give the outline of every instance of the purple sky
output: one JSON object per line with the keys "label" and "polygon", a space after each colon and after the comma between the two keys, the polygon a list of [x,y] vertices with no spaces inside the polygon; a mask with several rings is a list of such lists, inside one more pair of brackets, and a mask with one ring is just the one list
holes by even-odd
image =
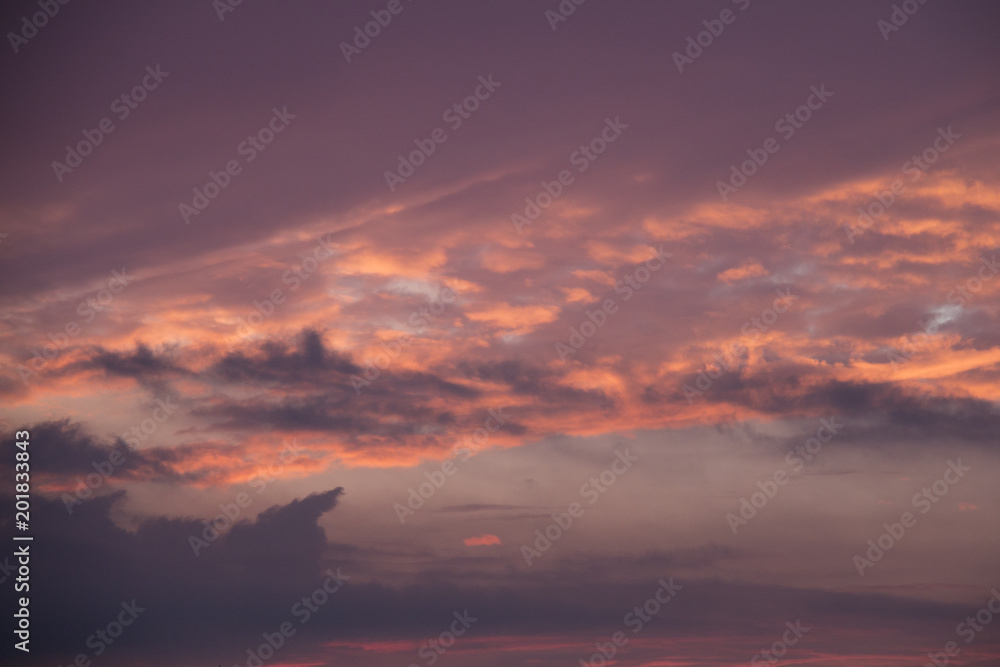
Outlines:
{"label": "purple sky", "polygon": [[12,665],[253,665],[264,641],[264,665],[470,667],[816,665],[874,667],[922,665],[954,643],[949,665],[1000,665],[1000,568],[1000,453],[1000,112],[1000,7],[991,1],[823,2],[452,2],[72,2],[15,0],[0,10],[4,34],[0,179],[0,474],[4,504],[0,579],[7,618],[15,612],[15,431],[30,432],[31,654],[3,645]]}

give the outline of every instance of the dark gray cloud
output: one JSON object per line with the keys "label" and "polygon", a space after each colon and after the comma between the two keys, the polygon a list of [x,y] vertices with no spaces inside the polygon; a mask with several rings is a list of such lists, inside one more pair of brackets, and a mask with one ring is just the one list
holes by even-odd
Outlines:
{"label": "dark gray cloud", "polygon": [[[294,603],[296,591],[308,596],[322,581],[327,563],[321,561],[327,539],[315,521],[334,507],[343,490],[339,488],[264,511],[253,521],[240,520],[196,555],[189,542],[192,536],[203,537],[205,527],[200,519],[172,519],[149,517],[133,532],[117,527],[109,515],[124,496],[122,491],[84,503],[70,517],[59,500],[33,499],[35,541],[31,544],[33,635],[32,665],[56,660],[70,662],[77,653],[94,653],[85,643],[90,635],[116,618],[121,602],[134,600],[146,610],[102,660],[109,664],[134,664],[140,656],[171,655],[176,659],[203,659],[207,651],[220,659],[253,640],[255,627],[265,626]],[[3,532],[9,535],[14,526],[6,520]],[[5,596],[4,604],[13,610],[13,598]]]}

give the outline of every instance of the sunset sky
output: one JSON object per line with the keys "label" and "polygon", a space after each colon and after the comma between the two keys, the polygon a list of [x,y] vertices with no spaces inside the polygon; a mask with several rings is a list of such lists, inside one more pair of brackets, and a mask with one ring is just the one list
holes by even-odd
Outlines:
{"label": "sunset sky", "polygon": [[[759,665],[871,667],[1000,666],[1000,5],[986,0],[763,2],[321,0],[156,2],[19,0],[3,5],[0,191],[0,472],[4,663],[49,666],[665,667]],[[16,431],[30,432],[30,592],[16,592],[15,454]],[[14,648],[11,619],[21,596],[30,596],[30,654]]]}

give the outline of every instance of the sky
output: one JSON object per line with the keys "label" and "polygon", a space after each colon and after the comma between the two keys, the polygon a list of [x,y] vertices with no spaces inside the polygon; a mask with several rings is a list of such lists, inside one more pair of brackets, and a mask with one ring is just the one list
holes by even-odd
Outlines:
{"label": "sky", "polygon": [[525,0],[437,3],[428,0],[107,2],[11,1],[2,8],[0,199],[0,518],[5,664],[56,666],[665,667],[757,665],[883,667],[1000,665],[1000,451],[1000,50],[997,3],[974,0],[843,2]]}

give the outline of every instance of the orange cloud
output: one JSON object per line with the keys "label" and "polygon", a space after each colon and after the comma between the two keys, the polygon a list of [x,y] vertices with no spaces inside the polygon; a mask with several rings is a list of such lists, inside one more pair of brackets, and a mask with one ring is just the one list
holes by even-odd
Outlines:
{"label": "orange cloud", "polygon": [[485,534],[481,536],[465,538],[463,541],[466,546],[481,546],[500,545],[502,542],[498,536],[490,534]]}
{"label": "orange cloud", "polygon": [[498,304],[481,310],[467,314],[468,319],[489,324],[509,332],[517,334],[524,334],[530,332],[542,324],[553,321],[557,318],[560,309],[556,306],[533,305],[529,306],[513,306],[506,304]]}
{"label": "orange cloud", "polygon": [[566,298],[566,303],[591,303],[596,299],[588,290],[581,288],[560,288]]}
{"label": "orange cloud", "polygon": [[734,267],[718,274],[717,277],[720,281],[727,283],[735,282],[749,278],[758,277],[769,275],[769,272],[760,263],[754,262],[749,262],[737,267]]}
{"label": "orange cloud", "polygon": [[630,263],[637,263],[649,259],[655,254],[655,250],[649,246],[643,245],[634,245],[627,248],[615,246],[610,243],[595,241],[590,241],[585,244],[588,255],[598,263],[611,266]]}

